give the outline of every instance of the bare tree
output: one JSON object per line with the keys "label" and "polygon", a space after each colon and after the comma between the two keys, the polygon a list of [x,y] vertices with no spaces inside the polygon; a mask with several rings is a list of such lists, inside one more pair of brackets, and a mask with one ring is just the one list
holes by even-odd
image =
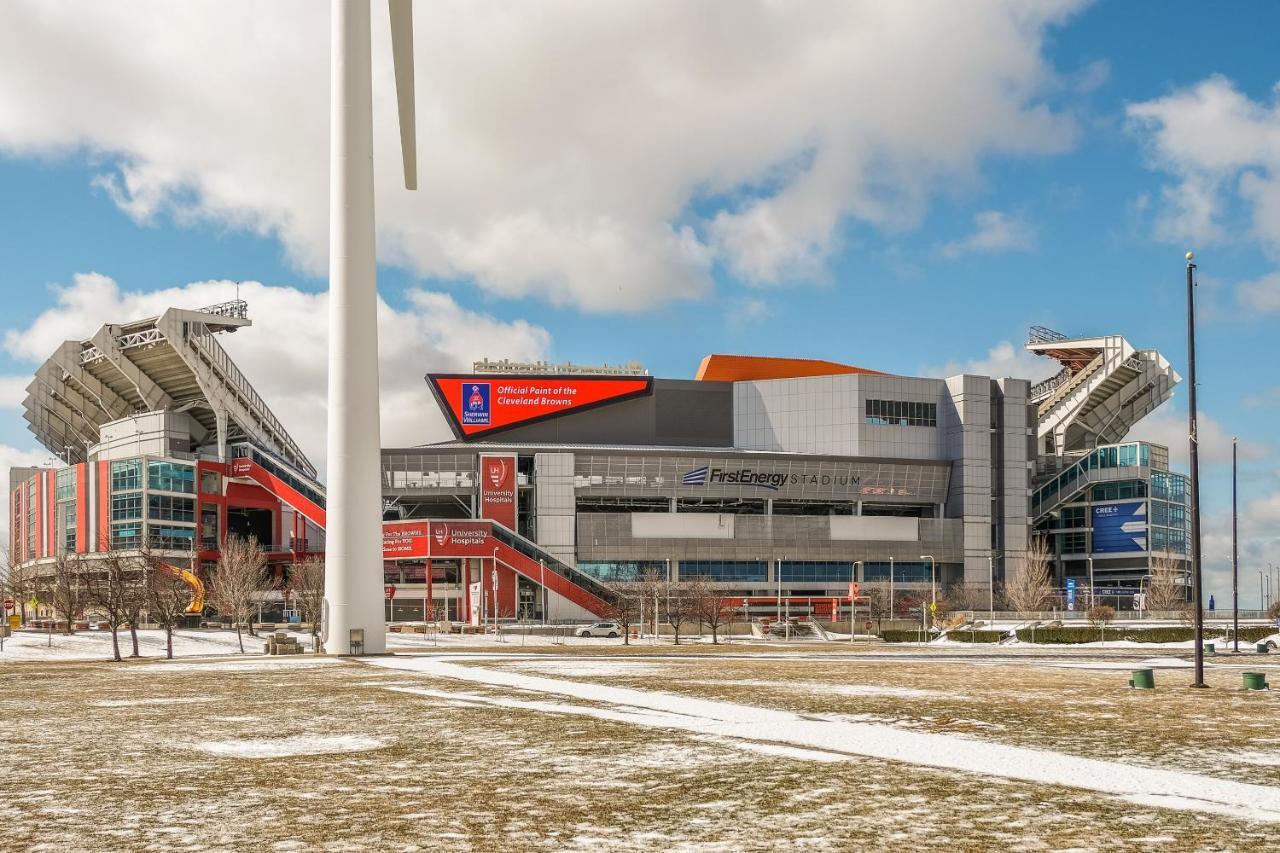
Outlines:
{"label": "bare tree", "polygon": [[1017,561],[1004,589],[1004,594],[1011,608],[1020,612],[1034,612],[1046,609],[1053,600],[1054,591],[1050,577],[1050,552],[1046,537],[1039,536],[1032,539],[1023,558]]}
{"label": "bare tree", "polygon": [[652,569],[644,571],[639,580],[629,585],[630,590],[643,603],[640,607],[641,612],[646,613],[656,635],[659,616],[662,604],[669,596],[670,583],[664,573]]}
{"label": "bare tree", "polygon": [[222,546],[220,558],[211,575],[207,598],[211,605],[224,616],[230,617],[235,626],[240,652],[245,653],[240,626],[252,618],[255,595],[266,589],[268,584],[265,555],[257,540],[228,535]]}
{"label": "bare tree", "polygon": [[611,584],[615,594],[608,602],[607,618],[618,622],[624,641],[624,645],[629,645],[631,627],[639,621],[640,604],[642,591],[635,588],[639,585],[634,582],[615,582]]}
{"label": "bare tree", "polygon": [[707,577],[696,577],[684,583],[693,613],[701,622],[706,624],[712,632],[713,644],[718,644],[718,630],[732,618],[735,608],[735,603],[739,599],[729,596],[723,588],[719,587]]}
{"label": "bare tree", "polygon": [[300,613],[301,621],[310,624],[314,648],[318,648],[318,641],[323,613],[325,566],[323,559],[312,556],[291,565],[289,572],[289,586]]}
{"label": "bare tree", "polygon": [[131,605],[130,599],[137,597],[130,587],[140,583],[136,567],[131,560],[118,551],[110,550],[97,556],[89,566],[85,567],[82,575],[86,602],[106,623],[111,632],[113,656],[114,661],[122,660],[119,644],[118,631],[128,618]]}
{"label": "bare tree", "polygon": [[84,586],[83,563],[79,555],[63,552],[58,553],[54,559],[52,575],[44,575],[40,578],[44,586],[43,591],[56,615],[61,613],[66,619],[66,634],[73,634],[75,620],[84,608],[86,596]]}
{"label": "bare tree", "polygon": [[147,616],[164,630],[166,639],[166,658],[173,659],[173,633],[186,613],[191,603],[192,593],[191,587],[176,568],[153,556],[146,555],[147,567],[145,590]]}
{"label": "bare tree", "polygon": [[1167,557],[1154,558],[1146,588],[1146,604],[1148,610],[1162,612],[1178,611],[1186,606],[1186,586],[1180,583],[1183,571],[1181,562]]}
{"label": "bare tree", "polygon": [[1096,605],[1088,610],[1087,617],[1092,626],[1104,629],[1114,620],[1116,613],[1115,609],[1108,605]]}

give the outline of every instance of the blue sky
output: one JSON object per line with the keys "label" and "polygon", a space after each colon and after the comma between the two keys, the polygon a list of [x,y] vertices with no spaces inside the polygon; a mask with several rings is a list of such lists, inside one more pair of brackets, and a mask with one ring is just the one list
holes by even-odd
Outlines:
{"label": "blue sky", "polygon": [[[560,43],[572,5],[549,4],[536,22],[447,2],[420,16],[419,56],[429,56],[419,94],[424,188],[412,201],[395,192],[393,135],[384,84],[377,95],[379,210],[384,235],[380,287],[396,322],[426,338],[382,358],[404,376],[401,408],[415,407],[420,374],[488,354],[591,362],[639,359],[659,376],[689,377],[708,351],[820,357],[908,374],[987,369],[1023,376],[1037,366],[1019,351],[1031,323],[1079,334],[1124,333],[1136,346],[1157,348],[1185,373],[1183,251],[1194,247],[1201,266],[1200,403],[1219,440],[1206,435],[1206,564],[1219,561],[1228,488],[1224,438],[1236,434],[1246,445],[1241,494],[1249,508],[1247,560],[1280,562],[1280,465],[1275,436],[1280,384],[1269,363],[1280,321],[1280,119],[1275,108],[1280,69],[1269,34],[1280,31],[1280,5],[1258,2],[1209,7],[1191,2],[1064,3],[992,5],[949,21],[941,6],[890,4],[849,21],[831,6],[798,10],[818,23],[779,22],[754,9],[709,25],[676,5],[601,4],[594,18],[573,17],[577,41]],[[0,386],[29,374],[45,341],[88,334],[107,317],[78,316],[57,294],[94,271],[132,295],[212,280],[245,280],[316,295],[323,291],[325,89],[303,73],[325,68],[326,16],[312,14],[270,51],[215,53],[199,43],[156,47],[146,19],[166,10],[102,4],[120,36],[112,44],[99,20],[17,3],[0,12],[0,138],[0,290],[5,296]],[[248,4],[189,4],[212,43],[218,29],[272,33],[272,14]],[[0,442],[12,454],[34,450],[16,402],[0,399]],[[1186,386],[1149,427],[1148,438],[1177,445]],[[809,58],[824,49],[836,57],[816,72]],[[56,71],[44,55],[78,57]],[[874,63],[844,56],[881,50]]]}

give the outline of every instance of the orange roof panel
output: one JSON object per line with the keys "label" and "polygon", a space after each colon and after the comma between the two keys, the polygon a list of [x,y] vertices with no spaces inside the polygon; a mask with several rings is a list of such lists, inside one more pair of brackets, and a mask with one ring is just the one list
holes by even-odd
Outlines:
{"label": "orange roof panel", "polygon": [[710,354],[703,359],[695,378],[700,381],[743,381],[855,374],[887,375],[882,372],[824,360],[718,354]]}

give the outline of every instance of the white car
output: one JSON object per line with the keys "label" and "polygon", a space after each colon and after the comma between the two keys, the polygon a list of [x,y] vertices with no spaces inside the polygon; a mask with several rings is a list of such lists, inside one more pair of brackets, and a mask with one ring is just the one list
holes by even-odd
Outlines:
{"label": "white car", "polygon": [[621,629],[617,622],[600,622],[589,626],[580,628],[575,631],[575,637],[601,637],[616,638],[621,635]]}

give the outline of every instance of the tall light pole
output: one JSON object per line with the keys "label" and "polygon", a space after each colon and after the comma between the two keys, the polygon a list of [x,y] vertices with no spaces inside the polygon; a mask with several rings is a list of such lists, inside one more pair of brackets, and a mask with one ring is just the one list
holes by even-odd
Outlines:
{"label": "tall light pole", "polygon": [[[386,644],[380,588],[382,578],[380,438],[370,16],[370,0],[331,0],[330,260],[329,265],[330,333],[328,363],[326,571],[323,641],[331,654],[385,653]],[[416,171],[411,0],[390,0],[391,33],[406,187],[416,189]]]}
{"label": "tall light pole", "polygon": [[856,582],[856,573],[858,565],[863,565],[863,561],[855,561],[851,564],[850,587],[850,644],[852,645],[854,641],[855,626],[856,606],[855,598],[853,594],[853,586]]}
{"label": "tall light pole", "polygon": [[936,613],[936,563],[935,558],[931,555],[921,555],[919,559],[928,559],[930,562],[931,586],[931,601],[930,612],[931,616]]}
{"label": "tall light pole", "polygon": [[1194,253],[1189,251],[1186,256],[1188,367],[1189,390],[1188,397],[1188,409],[1190,486],[1192,494],[1192,594],[1194,605],[1194,620],[1195,666],[1193,688],[1205,688],[1204,675],[1203,620],[1201,548],[1200,498],[1198,461],[1197,395],[1195,337],[1195,304],[1194,300],[1195,272]]}
{"label": "tall light pole", "polygon": [[1234,651],[1239,652],[1238,634],[1239,630],[1238,616],[1239,608],[1238,583],[1238,551],[1237,484],[1238,472],[1237,439],[1233,436],[1232,443],[1232,582],[1233,604],[1233,629]]}

